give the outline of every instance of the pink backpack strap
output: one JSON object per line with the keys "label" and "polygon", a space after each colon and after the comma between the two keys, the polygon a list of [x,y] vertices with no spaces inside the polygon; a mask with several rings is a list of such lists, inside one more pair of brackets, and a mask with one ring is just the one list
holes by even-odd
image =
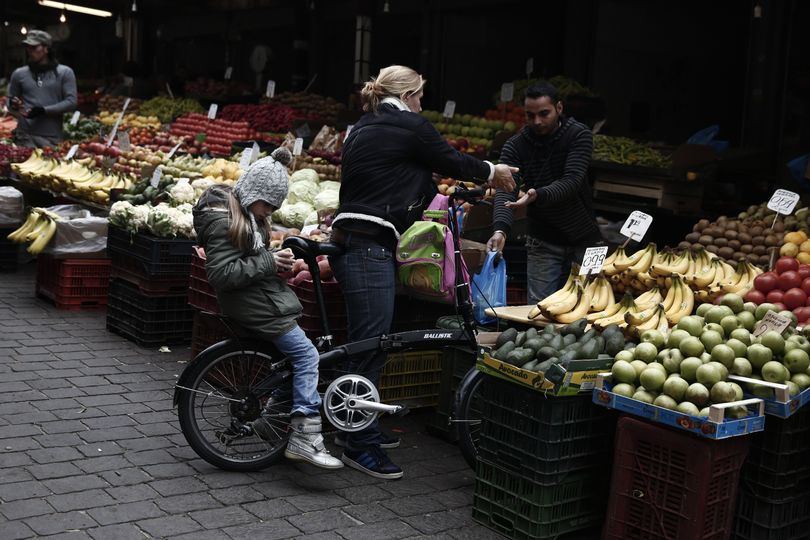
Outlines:
{"label": "pink backpack strap", "polygon": [[449,196],[438,193],[434,197],[429,206],[425,210],[425,212],[432,211],[443,211],[444,213],[442,217],[437,219],[423,214],[423,220],[430,221],[437,221],[444,224],[448,223],[449,200]]}

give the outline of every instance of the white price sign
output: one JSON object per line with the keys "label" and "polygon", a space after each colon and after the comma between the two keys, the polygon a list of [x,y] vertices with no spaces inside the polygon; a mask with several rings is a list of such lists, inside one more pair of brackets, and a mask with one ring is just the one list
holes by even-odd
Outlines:
{"label": "white price sign", "polygon": [[500,102],[509,102],[513,100],[514,94],[514,83],[503,83],[501,87]]}
{"label": "white price sign", "polygon": [[586,249],[580,268],[579,275],[585,275],[600,272],[604,263],[608,250],[608,246],[600,246],[596,247],[590,247]]}
{"label": "white price sign", "polygon": [[347,139],[354,126],[355,125],[348,125],[344,136],[344,141]]}
{"label": "white price sign", "polygon": [[124,114],[130,103],[131,99],[132,98],[127,97],[124,103],[122,111],[122,115]]}
{"label": "white price sign", "polygon": [[179,142],[173,147],[167,155],[167,159],[171,159],[172,157],[176,152],[179,148],[181,146],[182,142]]}
{"label": "white price sign", "polygon": [[769,310],[765,315],[755,326],[752,333],[753,335],[758,337],[768,331],[772,330],[781,334],[791,323],[791,319],[787,317],[778,314],[773,311]]}
{"label": "white price sign", "polygon": [[535,58],[531,57],[527,59],[526,64],[526,73],[527,77],[531,75],[533,73],[534,67],[534,59]]}
{"label": "white price sign", "polygon": [[295,141],[293,149],[293,155],[296,156],[302,155],[301,154],[303,147],[303,139],[299,137],[295,139]]}
{"label": "white price sign", "polygon": [[79,148],[79,144],[74,144],[76,145],[71,146],[66,155],[65,154],[65,159],[68,160],[74,157]]}
{"label": "white price sign", "polygon": [[650,226],[653,220],[652,216],[639,211],[633,211],[625,222],[620,231],[621,234],[633,240],[640,242],[643,238]]}
{"label": "white price sign", "polygon": [[174,95],[171,88],[169,83],[167,82],[165,86],[168,94],[171,99],[174,99]]}
{"label": "white price sign", "polygon": [[69,124],[75,126],[78,122],[80,118],[80,111],[76,110],[72,115]]}
{"label": "white price sign", "polygon": [[153,173],[150,181],[150,185],[155,188],[157,188],[161,179],[161,175],[162,175],[160,167],[156,167]]}
{"label": "white price sign", "polygon": [[216,118],[217,111],[218,109],[218,105],[214,103],[212,103],[209,108],[208,112],[208,116],[207,116],[209,120],[212,120]]}
{"label": "white price sign", "polygon": [[241,156],[240,161],[240,169],[247,170],[252,163],[253,163],[258,155],[259,151],[258,145],[254,142],[252,147],[244,149]]}
{"label": "white price sign", "polygon": [[129,152],[131,149],[131,145],[130,138],[127,132],[119,132],[117,136],[118,138],[119,147],[122,152]]}
{"label": "white price sign", "polygon": [[780,214],[787,215],[791,214],[800,198],[800,196],[796,193],[782,189],[777,189],[769,201],[767,205],[768,208]]}
{"label": "white price sign", "polygon": [[448,100],[445,105],[443,113],[443,117],[448,118],[453,118],[455,112],[456,102],[451,100]]}
{"label": "white price sign", "polygon": [[273,80],[268,80],[266,88],[266,97],[270,98],[274,97],[276,82]]}
{"label": "white price sign", "polygon": [[228,66],[225,71],[224,75],[224,79],[227,80],[231,79],[233,70],[234,69],[230,66]]}
{"label": "white price sign", "polygon": [[260,149],[258,143],[254,141],[251,150],[250,154],[251,158],[250,159],[250,163],[251,163],[255,162],[258,158],[260,151]]}

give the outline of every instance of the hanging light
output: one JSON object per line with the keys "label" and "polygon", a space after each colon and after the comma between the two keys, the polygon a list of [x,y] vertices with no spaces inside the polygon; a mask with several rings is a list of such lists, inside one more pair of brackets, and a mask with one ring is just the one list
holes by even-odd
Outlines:
{"label": "hanging light", "polygon": [[86,7],[84,6],[54,1],[55,0],[38,0],[37,3],[42,6],[59,9],[63,12],[66,11],[71,11],[79,13],[102,17],[109,17],[113,14],[109,11]]}
{"label": "hanging light", "polygon": [[131,8],[132,13],[133,12],[137,12],[137,0],[133,0]]}
{"label": "hanging light", "polygon": [[66,20],[66,16],[64,12],[63,11],[60,15],[59,19],[61,23],[65,23],[67,19]]}
{"label": "hanging light", "polygon": [[20,30],[21,34],[23,34],[24,35],[28,33],[28,30],[25,25],[23,25]]}
{"label": "hanging light", "polygon": [[390,1],[386,0],[383,7],[383,12],[385,13],[389,13],[390,11],[390,7],[389,2]]}

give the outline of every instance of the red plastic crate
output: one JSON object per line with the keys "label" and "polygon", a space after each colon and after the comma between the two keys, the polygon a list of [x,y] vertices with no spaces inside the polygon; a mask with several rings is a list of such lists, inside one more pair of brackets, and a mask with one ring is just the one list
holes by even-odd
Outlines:
{"label": "red plastic crate", "polygon": [[232,336],[231,332],[221,320],[216,316],[201,312],[195,310],[193,318],[191,345],[191,361],[201,352],[210,346],[216,343]]}
{"label": "red plastic crate", "polygon": [[220,307],[215,292],[208,282],[205,266],[206,257],[204,248],[200,246],[194,246],[192,249],[191,268],[189,286],[188,302],[192,306],[203,311],[217,314],[221,313]]}
{"label": "red plastic crate", "polygon": [[750,443],[749,437],[737,437],[721,440],[709,440],[634,418],[623,417],[618,421],[613,469],[604,538],[619,540],[723,540],[730,538],[741,469],[747,455]]}
{"label": "red plastic crate", "polygon": [[75,310],[103,308],[107,304],[110,270],[110,259],[56,259],[49,255],[40,255],[37,260],[37,270],[35,291],[37,295],[52,300],[58,309]]}

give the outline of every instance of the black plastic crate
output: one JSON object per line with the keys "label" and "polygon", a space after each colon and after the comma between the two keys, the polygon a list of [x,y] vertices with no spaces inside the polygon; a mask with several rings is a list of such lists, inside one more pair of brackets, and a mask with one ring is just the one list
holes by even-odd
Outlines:
{"label": "black plastic crate", "polygon": [[7,239],[8,234],[9,234],[18,228],[14,227],[5,228],[0,228],[0,272],[13,272],[17,270],[18,266],[18,260],[20,248],[20,244],[12,242]]}
{"label": "black plastic crate", "polygon": [[565,397],[546,397],[543,393],[487,375],[481,386],[479,403],[482,417],[479,445],[479,455],[482,459],[501,464],[540,483],[551,484],[558,482],[574,471],[610,465],[615,418],[610,411],[594,406],[589,395]]}
{"label": "black plastic crate", "polygon": [[186,239],[173,239],[161,238],[143,233],[132,234],[125,230],[110,225],[108,232],[107,253],[112,254],[120,254],[129,256],[137,260],[145,272],[150,275],[156,274],[161,275],[169,274],[190,275],[192,248],[196,242]]}
{"label": "black plastic crate", "polygon": [[193,310],[187,305],[186,294],[160,297],[146,295],[140,292],[138,285],[119,279],[110,280],[107,313],[107,328],[143,346],[183,343],[190,341],[193,323]]}
{"label": "black plastic crate", "polygon": [[[116,306],[132,308],[137,311],[150,312],[186,311],[190,320],[193,310],[187,305],[187,295],[184,290],[182,293],[162,296],[155,296],[144,294],[137,285],[126,280],[114,278],[109,281],[109,300],[111,305],[114,298]],[[154,314],[150,318],[159,319],[160,315]]]}
{"label": "black plastic crate", "polygon": [[782,500],[775,500],[759,497],[742,488],[738,497],[736,521],[734,528],[734,537],[738,540],[804,540],[810,537],[810,493]]}
{"label": "black plastic crate", "polygon": [[571,532],[592,527],[603,522],[606,505],[609,474],[605,471],[572,475],[564,482],[548,486],[539,485],[519,473],[514,473],[485,460],[478,460],[473,505],[473,520],[512,539],[554,539]]}
{"label": "black plastic crate", "polygon": [[191,321],[177,321],[169,327],[164,323],[156,324],[143,321],[130,317],[124,312],[108,306],[106,324],[107,329],[143,347],[151,347],[175,344],[183,344],[189,342],[191,338]]}

